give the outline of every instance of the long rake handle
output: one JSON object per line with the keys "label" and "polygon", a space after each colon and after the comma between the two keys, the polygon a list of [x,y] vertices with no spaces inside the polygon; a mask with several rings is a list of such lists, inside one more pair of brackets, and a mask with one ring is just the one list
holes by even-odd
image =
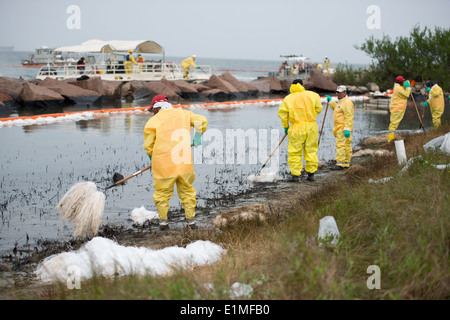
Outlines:
{"label": "long rake handle", "polygon": [[421,127],[425,133],[425,130],[423,124],[422,119],[418,110],[413,94],[411,92],[411,95],[416,111],[419,118],[420,123]]}
{"label": "long rake handle", "polygon": [[148,170],[153,166],[151,165],[147,167],[136,172],[128,177],[125,178],[119,181],[118,181],[114,184],[105,188],[105,190],[109,190],[108,189],[118,185],[121,184],[129,179],[130,179]]}
{"label": "long rake handle", "polygon": [[287,136],[288,134],[286,133],[281,140],[277,146],[273,151],[272,153],[268,158],[260,170],[261,173],[262,170],[266,165],[275,152]]}
{"label": "long rake handle", "polygon": [[319,136],[318,145],[320,144],[321,136],[322,134],[325,121],[328,108],[329,102],[327,102],[326,109],[322,125],[320,134]]}
{"label": "long rake handle", "polygon": [[[121,184],[129,179],[130,179],[152,168],[152,165],[151,165],[147,167],[138,171],[131,175],[121,180],[116,182],[116,183],[105,188],[105,190],[107,190],[111,188],[120,184]],[[195,145],[192,142],[191,147]]]}

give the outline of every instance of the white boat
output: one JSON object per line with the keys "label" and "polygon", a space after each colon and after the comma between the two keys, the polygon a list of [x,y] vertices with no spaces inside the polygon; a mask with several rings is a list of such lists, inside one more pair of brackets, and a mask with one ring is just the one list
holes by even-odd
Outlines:
{"label": "white boat", "polygon": [[303,79],[307,77],[309,73],[309,71],[316,68],[316,65],[311,62],[310,58],[299,55],[281,55],[280,57],[284,58],[284,61],[281,66],[278,73],[275,75],[280,79]]}
{"label": "white boat", "polygon": [[[147,40],[129,41],[104,41],[95,39],[84,42],[80,45],[55,48],[54,51],[70,54],[76,54],[85,57],[85,64],[82,70],[77,64],[78,59],[75,59],[62,65],[56,65],[50,62],[40,69],[36,77],[38,79],[44,79],[48,77],[60,80],[74,78],[78,78],[82,76],[99,76],[102,80],[119,81],[124,81],[139,80],[143,81],[176,80],[183,79],[184,74],[180,64],[165,61],[165,53],[164,48],[155,42]],[[204,81],[209,79],[212,74],[212,70],[211,66],[203,65],[198,65],[198,69],[191,68],[189,75],[189,79],[184,80],[191,82]],[[137,54],[153,54],[158,55],[159,60],[147,59],[143,62],[133,66],[133,70],[125,70],[124,60],[130,49],[133,53],[133,57],[137,60]]]}
{"label": "white boat", "polygon": [[60,52],[54,50],[54,48],[48,48],[47,46],[43,46],[38,48],[34,54],[30,54],[28,59],[22,61],[22,65],[25,66],[41,67],[49,63],[55,65],[59,65],[65,63],[65,62]]}

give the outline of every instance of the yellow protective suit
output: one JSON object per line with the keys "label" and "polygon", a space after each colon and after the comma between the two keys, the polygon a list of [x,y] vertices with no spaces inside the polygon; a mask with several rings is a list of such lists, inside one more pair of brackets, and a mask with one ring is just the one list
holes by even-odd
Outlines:
{"label": "yellow protective suit", "polygon": [[137,62],[139,66],[139,71],[142,72],[143,70],[143,65],[146,60],[143,56],[139,55],[137,61]]}
{"label": "yellow protective suit", "polygon": [[393,89],[393,95],[390,102],[390,114],[389,137],[389,142],[395,137],[395,133],[405,113],[407,105],[407,101],[409,97],[411,92],[411,88],[405,88],[396,82]]}
{"label": "yellow protective suit", "polygon": [[195,68],[196,68],[196,64],[194,63],[195,59],[194,57],[189,57],[182,61],[181,65],[184,71],[184,78],[187,79],[189,74],[189,70],[191,66]]}
{"label": "yellow protective suit", "polygon": [[330,102],[330,107],[333,111],[333,119],[334,123],[333,134],[336,138],[336,165],[344,167],[349,167],[352,155],[352,149],[351,144],[352,140],[352,136],[345,138],[344,134],[344,130],[353,131],[354,107],[353,103],[347,96],[337,102],[334,101]]}
{"label": "yellow protective suit", "polygon": [[325,60],[324,67],[326,71],[327,69],[327,72],[330,66],[330,62],[328,58],[326,58]]}
{"label": "yellow protective suit", "polygon": [[197,132],[202,133],[207,129],[207,120],[205,117],[186,110],[172,108],[159,111],[156,115],[149,119],[144,128],[144,148],[147,154],[152,157],[152,171],[154,179],[154,184],[155,192],[153,195],[154,204],[157,206],[159,218],[163,221],[167,221],[167,216],[169,209],[169,201],[173,195],[174,184],[176,183],[177,187],[177,192],[181,200],[181,203],[185,210],[186,221],[195,218],[196,196],[196,192],[192,184],[195,179],[195,175],[192,158],[191,145],[190,128],[194,127]]}
{"label": "yellow protective suit", "polygon": [[283,100],[279,108],[278,115],[284,128],[289,127],[288,134],[289,141],[288,148],[288,162],[291,174],[295,176],[300,176],[303,164],[302,161],[302,154],[304,154],[304,158],[306,162],[306,166],[305,170],[310,173],[316,172],[318,167],[318,159],[317,155],[318,147],[318,127],[316,123],[317,116],[322,110],[322,106],[320,96],[316,93],[306,90],[299,84],[295,84],[290,87],[290,94]]}
{"label": "yellow protective suit", "polygon": [[433,122],[433,127],[436,129],[440,127],[441,123],[441,117],[443,114],[445,106],[444,98],[443,89],[436,84],[431,88],[431,90],[429,93],[429,99],[427,100],[429,104]]}
{"label": "yellow protective suit", "polygon": [[128,74],[133,73],[133,66],[137,64],[136,60],[135,59],[133,56],[131,51],[129,51],[125,58],[124,64],[125,72]]}

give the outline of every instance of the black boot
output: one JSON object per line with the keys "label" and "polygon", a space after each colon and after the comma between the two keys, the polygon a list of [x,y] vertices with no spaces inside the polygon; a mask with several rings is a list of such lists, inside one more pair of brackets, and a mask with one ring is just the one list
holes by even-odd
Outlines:
{"label": "black boot", "polygon": [[299,176],[296,176],[291,174],[287,179],[287,182],[299,182]]}
{"label": "black boot", "polygon": [[334,165],[330,167],[330,170],[336,171],[348,169],[345,167],[337,165]]}
{"label": "black boot", "polygon": [[313,182],[311,181],[315,181],[314,174],[315,173],[308,173],[307,180]]}

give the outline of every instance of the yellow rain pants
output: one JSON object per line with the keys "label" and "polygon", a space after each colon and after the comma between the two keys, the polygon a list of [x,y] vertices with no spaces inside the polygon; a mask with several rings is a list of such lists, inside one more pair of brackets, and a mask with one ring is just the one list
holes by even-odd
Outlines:
{"label": "yellow rain pants", "polygon": [[390,102],[390,117],[389,134],[390,138],[395,136],[395,133],[405,113],[407,105],[407,101],[409,97],[411,92],[411,88],[405,88],[399,84],[395,83],[393,91],[393,95]]}
{"label": "yellow rain pants", "polygon": [[152,171],[154,179],[154,184],[155,192],[153,195],[154,202],[158,209],[159,219],[167,221],[167,216],[169,209],[169,201],[172,197],[174,184],[177,184],[177,192],[180,198],[181,203],[185,210],[185,215],[186,219],[191,219],[195,217],[196,197],[196,192],[192,185],[195,179],[192,157],[190,128],[194,127],[197,132],[202,133],[207,129],[207,120],[205,117],[186,110],[172,108],[159,111],[156,115],[149,119],[144,128],[144,148],[147,154],[152,157]]}
{"label": "yellow rain pants", "polygon": [[352,136],[345,138],[344,134],[344,130],[353,131],[354,106],[351,100],[346,95],[346,97],[338,101],[338,104],[334,101],[330,102],[330,108],[334,111],[333,116],[334,126],[333,130],[333,134],[336,138],[336,165],[344,167],[349,167],[352,155],[352,149],[351,144],[352,140]]}
{"label": "yellow rain pants", "polygon": [[193,57],[189,57],[182,61],[181,65],[184,71],[184,78],[188,78],[189,72],[189,70],[191,66],[195,68],[196,68],[196,64],[194,62],[195,58]]}
{"label": "yellow rain pants", "polygon": [[435,130],[436,129],[440,127],[441,123],[441,117],[443,114],[445,106],[444,98],[443,89],[436,84],[431,88],[431,90],[429,93],[429,99],[427,100],[429,104],[433,122],[433,126]]}
{"label": "yellow rain pants", "polygon": [[282,102],[279,108],[278,115],[281,120],[283,128],[287,128],[291,124],[288,133],[289,142],[288,147],[288,162],[291,174],[295,176],[300,176],[302,169],[302,154],[306,164],[306,171],[310,173],[316,172],[318,167],[318,159],[317,155],[318,147],[318,127],[316,123],[317,114],[322,111],[322,106],[320,96],[316,93],[306,90],[299,84],[295,84],[290,87],[291,94],[286,97]]}

